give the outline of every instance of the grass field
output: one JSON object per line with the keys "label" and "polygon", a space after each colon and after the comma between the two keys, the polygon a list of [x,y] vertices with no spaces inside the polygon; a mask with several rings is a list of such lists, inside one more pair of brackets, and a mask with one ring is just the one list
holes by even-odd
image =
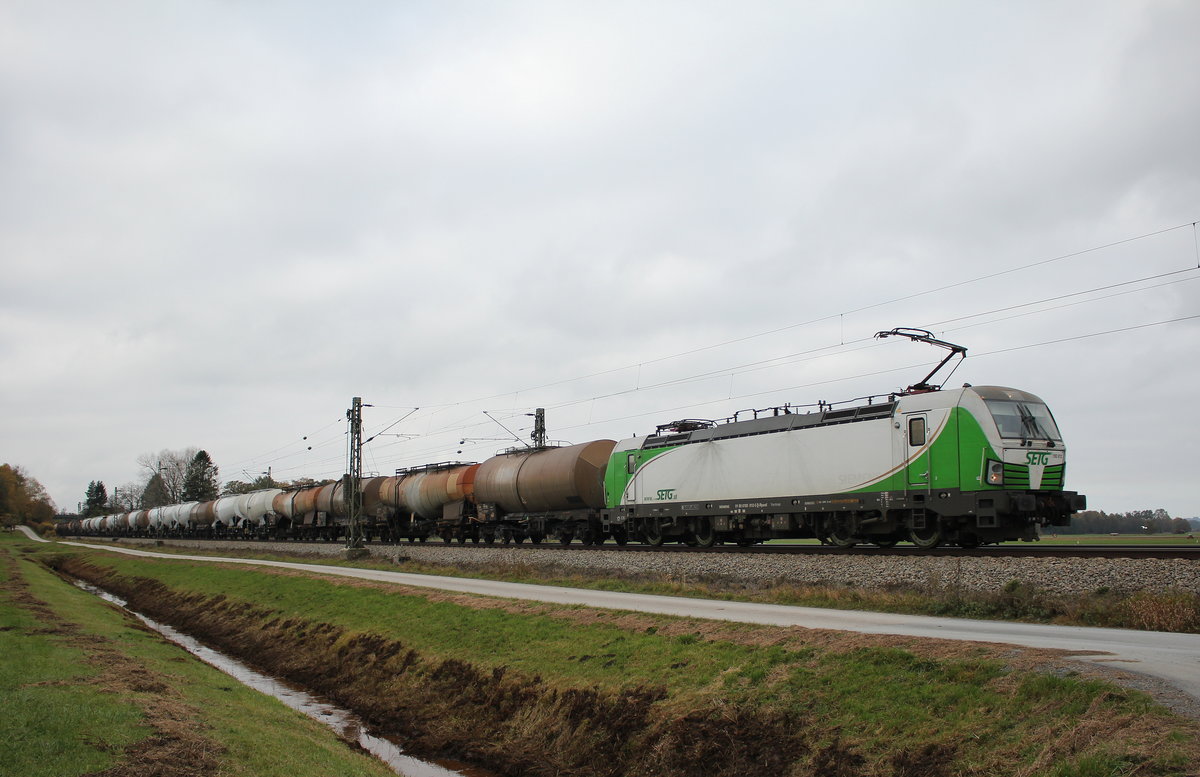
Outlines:
{"label": "grass field", "polygon": [[850,775],[1186,775],[1200,769],[1200,725],[1175,718],[1141,694],[1078,675],[1055,655],[1026,649],[702,622],[407,590],[399,587],[188,562],[133,559],[98,552],[40,546],[22,548],[29,555],[115,590],[155,618],[179,622],[230,652],[336,695],[424,751],[475,759],[509,774],[650,775]]}
{"label": "grass field", "polygon": [[1200,546],[1200,531],[1187,534],[1044,534],[1040,542],[1052,545],[1070,545],[1077,544],[1085,546],[1095,545],[1100,546],[1135,546],[1139,545],[1154,546],[1182,546],[1193,547]]}
{"label": "grass field", "polygon": [[190,776],[207,775],[296,777],[300,775],[388,775],[390,770],[338,740],[330,730],[196,660],[114,608],[66,582],[35,561],[39,549],[9,533],[0,533],[0,752],[0,774],[27,777],[68,777],[81,774]]}

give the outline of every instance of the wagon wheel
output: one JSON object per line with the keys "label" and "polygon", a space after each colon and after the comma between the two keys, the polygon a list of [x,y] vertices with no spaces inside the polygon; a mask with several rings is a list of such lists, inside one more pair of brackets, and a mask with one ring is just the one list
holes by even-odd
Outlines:
{"label": "wagon wheel", "polygon": [[692,533],[696,545],[700,547],[707,548],[711,547],[716,544],[717,536],[710,519],[706,517],[695,518],[692,527]]}
{"label": "wagon wheel", "polygon": [[485,544],[490,545],[495,544],[496,538],[494,532],[488,531],[484,535],[483,540]]}
{"label": "wagon wheel", "polygon": [[573,532],[568,529],[560,529],[558,532],[558,540],[561,545],[566,546],[572,542],[573,538]]}
{"label": "wagon wheel", "polygon": [[530,542],[534,544],[540,544],[544,540],[545,536],[539,533],[534,533],[530,535]]}
{"label": "wagon wheel", "polygon": [[940,526],[935,523],[920,529],[914,528],[909,528],[909,541],[918,547],[924,549],[932,549],[937,547],[943,542],[943,536]]}
{"label": "wagon wheel", "polygon": [[885,549],[892,548],[899,542],[899,538],[894,536],[889,536],[885,537],[880,537],[872,539],[873,544],[880,548]]}
{"label": "wagon wheel", "polygon": [[645,522],[642,530],[643,540],[647,545],[654,546],[662,546],[664,539],[661,527],[657,519],[650,519]]}

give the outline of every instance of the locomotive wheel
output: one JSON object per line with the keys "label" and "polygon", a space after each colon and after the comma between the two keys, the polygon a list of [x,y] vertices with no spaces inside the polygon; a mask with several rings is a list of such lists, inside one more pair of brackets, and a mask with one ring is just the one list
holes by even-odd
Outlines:
{"label": "locomotive wheel", "polygon": [[628,531],[622,526],[620,527],[614,527],[612,531],[612,536],[615,542],[619,546],[625,546],[628,541]]}
{"label": "locomotive wheel", "polygon": [[648,545],[653,546],[662,546],[664,539],[661,527],[656,519],[650,519],[644,524],[642,533],[643,533],[644,542]]}
{"label": "locomotive wheel", "polygon": [[830,544],[839,548],[853,548],[859,543],[850,532],[844,527],[839,526],[832,529],[828,536]]}
{"label": "locomotive wheel", "polygon": [[932,549],[937,547],[943,542],[943,536],[940,526],[934,525],[919,529],[913,528],[909,529],[909,541],[916,546],[923,549]]}
{"label": "locomotive wheel", "polygon": [[692,534],[695,540],[695,544],[700,547],[707,548],[711,547],[716,544],[717,536],[710,519],[705,517],[695,519],[692,530]]}
{"label": "locomotive wheel", "polygon": [[958,532],[956,543],[961,547],[968,549],[978,548],[982,543],[981,539],[977,535],[972,532]]}

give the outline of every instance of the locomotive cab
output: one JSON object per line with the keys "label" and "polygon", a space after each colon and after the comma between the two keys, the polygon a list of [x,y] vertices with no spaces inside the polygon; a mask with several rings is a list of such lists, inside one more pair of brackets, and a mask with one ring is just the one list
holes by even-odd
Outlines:
{"label": "locomotive cab", "polygon": [[980,481],[981,487],[1016,487],[1033,490],[1052,489],[1061,490],[1064,483],[1066,453],[1058,427],[1047,405],[1035,395],[1016,389],[989,386],[968,389],[963,398],[970,396],[982,402],[982,408],[973,403],[985,437],[985,459]]}
{"label": "locomotive cab", "polygon": [[[963,488],[976,491],[979,520],[985,522],[993,515],[1003,524],[1003,516],[1025,516],[1031,524],[1066,525],[1072,513],[1086,508],[1086,497],[1065,490],[1066,451],[1060,430],[1048,406],[1039,397],[1021,390],[995,386],[965,388],[961,404],[978,421],[981,440],[973,440],[968,430],[962,430]],[[972,468],[967,458],[977,454],[981,460]],[[979,474],[973,480],[966,475],[973,470]]]}

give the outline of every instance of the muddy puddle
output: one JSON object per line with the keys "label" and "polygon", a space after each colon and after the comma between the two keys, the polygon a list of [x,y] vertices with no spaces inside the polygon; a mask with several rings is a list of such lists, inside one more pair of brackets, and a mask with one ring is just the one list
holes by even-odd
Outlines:
{"label": "muddy puddle", "polygon": [[300,688],[259,672],[228,656],[202,644],[192,637],[164,624],[159,623],[129,608],[125,600],[104,590],[82,581],[75,581],[78,587],[125,609],[151,628],[206,663],[229,675],[243,684],[279,700],[287,706],[312,718],[334,730],[341,738],[357,744],[404,777],[494,777],[493,773],[463,764],[448,762],[435,763],[405,755],[401,747],[388,739],[371,734],[363,720],[353,712],[323,700]]}

